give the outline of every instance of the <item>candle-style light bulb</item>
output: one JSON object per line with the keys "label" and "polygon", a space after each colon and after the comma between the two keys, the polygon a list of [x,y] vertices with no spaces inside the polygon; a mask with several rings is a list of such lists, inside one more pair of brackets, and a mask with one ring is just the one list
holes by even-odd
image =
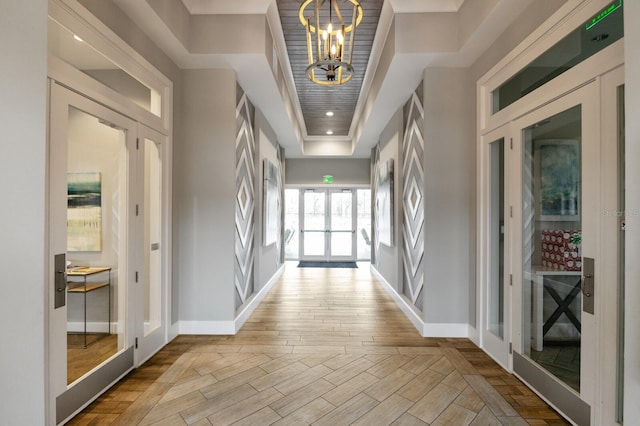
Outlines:
{"label": "candle-style light bulb", "polygon": [[343,44],[343,36],[341,31],[338,31],[337,34],[337,39],[339,44]]}
{"label": "candle-style light bulb", "polygon": [[327,31],[328,33],[332,33],[332,25],[330,22],[327,27]]}
{"label": "candle-style light bulb", "polygon": [[336,47],[337,46],[333,45],[331,47],[331,54],[335,56],[336,52]]}
{"label": "candle-style light bulb", "polygon": [[328,34],[325,30],[322,34],[322,36],[323,40],[327,40],[328,36]]}

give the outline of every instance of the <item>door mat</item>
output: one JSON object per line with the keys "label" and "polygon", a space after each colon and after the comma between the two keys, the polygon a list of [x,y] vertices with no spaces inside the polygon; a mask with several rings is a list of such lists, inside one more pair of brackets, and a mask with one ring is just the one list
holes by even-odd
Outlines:
{"label": "door mat", "polygon": [[297,267],[306,267],[329,268],[357,268],[356,262],[334,262],[312,261],[300,261]]}

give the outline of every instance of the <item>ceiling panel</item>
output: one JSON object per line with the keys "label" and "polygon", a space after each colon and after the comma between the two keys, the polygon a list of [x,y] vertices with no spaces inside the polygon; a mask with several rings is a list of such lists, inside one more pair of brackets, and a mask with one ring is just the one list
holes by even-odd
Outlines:
{"label": "ceiling panel", "polygon": [[[277,0],[277,4],[294,79],[308,135],[313,136],[319,136],[326,135],[327,130],[332,130],[334,136],[347,136],[352,123],[354,111],[357,103],[369,58],[382,7],[383,0],[360,0],[363,10],[363,18],[361,24],[357,27],[352,62],[354,73],[352,79],[343,85],[333,86],[322,86],[309,81],[305,71],[308,64],[305,29],[299,21],[298,14],[301,0]],[[351,10],[351,3],[343,0],[337,0],[342,11]],[[334,111],[334,117],[326,117],[326,111]],[[328,8],[326,3],[323,8]]]}

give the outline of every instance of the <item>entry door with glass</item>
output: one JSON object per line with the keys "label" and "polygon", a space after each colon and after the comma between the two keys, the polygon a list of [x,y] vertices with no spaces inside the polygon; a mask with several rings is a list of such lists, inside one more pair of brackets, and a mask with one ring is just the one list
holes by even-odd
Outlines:
{"label": "entry door with glass", "polygon": [[136,122],[57,84],[51,83],[49,171],[49,230],[50,284],[49,326],[50,394],[57,424],[62,422],[134,366],[134,334],[131,326],[134,304],[130,302],[134,282],[135,250],[130,250],[134,238],[135,206],[132,182],[135,175]]}
{"label": "entry door with glass", "polygon": [[606,219],[601,213],[606,210],[606,193],[617,193],[615,185],[605,185],[617,179],[616,165],[606,162],[608,157],[616,158],[616,134],[602,137],[607,125],[601,118],[601,82],[593,82],[513,122],[514,156],[519,159],[513,182],[518,191],[514,191],[514,241],[520,241],[513,248],[514,284],[514,343],[513,370],[577,424],[596,424],[601,402],[598,389],[610,380],[600,373],[611,370],[614,377],[616,358],[613,352],[605,357],[598,344],[616,333],[616,316],[600,307],[614,305],[617,297],[617,271],[606,265],[617,265],[615,243],[607,250],[603,235],[608,233]]}
{"label": "entry door with glass", "polygon": [[301,234],[301,260],[338,261],[355,261],[356,223],[355,206],[356,208],[355,190],[349,189],[320,189],[316,190],[304,190],[303,195]]}

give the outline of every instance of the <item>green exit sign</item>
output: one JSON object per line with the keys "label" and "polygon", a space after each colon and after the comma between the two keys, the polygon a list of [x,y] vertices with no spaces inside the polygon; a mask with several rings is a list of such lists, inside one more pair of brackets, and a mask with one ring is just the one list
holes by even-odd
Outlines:
{"label": "green exit sign", "polygon": [[324,175],[323,178],[323,183],[326,184],[332,184],[333,182],[333,176],[331,175]]}
{"label": "green exit sign", "polygon": [[623,4],[623,0],[617,0],[605,8],[599,13],[586,23],[586,30],[589,30],[594,27],[608,16],[617,10],[621,8]]}

